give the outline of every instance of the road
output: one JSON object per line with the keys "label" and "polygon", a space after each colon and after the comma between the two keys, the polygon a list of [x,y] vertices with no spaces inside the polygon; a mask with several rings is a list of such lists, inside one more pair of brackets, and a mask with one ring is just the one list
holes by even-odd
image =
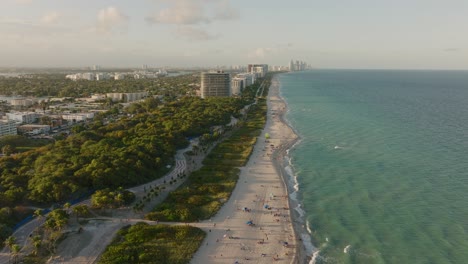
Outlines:
{"label": "road", "polygon": [[[198,140],[193,140],[187,148],[177,151],[175,156],[176,164],[174,168],[168,173],[163,177],[148,183],[138,186],[127,189],[132,192],[136,194],[137,199],[145,195],[145,190],[150,188],[150,186],[156,186],[161,185],[165,182],[169,182],[173,177],[174,179],[180,174],[185,174],[187,166],[187,162],[184,153],[193,149],[193,145],[198,144]],[[32,220],[26,224],[17,229],[12,235],[16,238],[16,243],[22,247],[20,253],[26,253],[30,242],[29,237],[37,227],[41,226],[45,221],[45,215],[44,217],[36,218]],[[0,264],[10,264],[10,257],[9,248],[5,247],[0,253]],[[91,204],[91,200],[87,199],[73,206],[84,204],[90,206]]]}

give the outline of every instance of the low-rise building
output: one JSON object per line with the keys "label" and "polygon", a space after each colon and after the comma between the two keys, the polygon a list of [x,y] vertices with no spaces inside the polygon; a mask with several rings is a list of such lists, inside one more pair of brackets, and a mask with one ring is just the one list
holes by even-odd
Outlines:
{"label": "low-rise building", "polygon": [[49,125],[37,125],[29,124],[27,125],[22,125],[17,127],[18,132],[28,135],[37,135],[43,133],[48,133],[51,129]]}
{"label": "low-rise building", "polygon": [[77,122],[80,121],[85,121],[89,119],[93,119],[94,117],[94,113],[90,112],[88,113],[80,113],[68,114],[64,114],[62,115],[62,119],[69,121]]}
{"label": "low-rise building", "polygon": [[15,121],[11,120],[4,120],[0,119],[0,136],[13,135],[17,135],[17,124]]}
{"label": "low-rise building", "polygon": [[32,105],[36,102],[35,99],[29,98],[20,98],[16,99],[11,99],[9,102],[11,106],[16,107],[28,107]]}
{"label": "low-rise building", "polygon": [[10,113],[6,113],[7,118],[10,120],[12,120],[21,123],[28,124],[36,122],[40,115],[38,113],[34,112],[12,112]]}
{"label": "low-rise building", "polygon": [[132,102],[140,100],[148,96],[148,92],[138,92],[134,93],[107,93],[106,96],[107,98],[111,98],[113,100],[112,101],[116,102],[120,101],[121,102]]}

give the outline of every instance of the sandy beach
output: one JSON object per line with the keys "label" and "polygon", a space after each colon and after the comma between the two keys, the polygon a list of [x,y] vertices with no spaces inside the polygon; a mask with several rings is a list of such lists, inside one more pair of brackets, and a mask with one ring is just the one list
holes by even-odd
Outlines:
{"label": "sandy beach", "polygon": [[[303,263],[305,259],[303,253],[303,244],[294,231],[292,212],[289,203],[287,187],[283,180],[281,168],[283,153],[297,140],[297,136],[289,126],[283,122],[281,116],[286,110],[285,102],[279,97],[279,82],[274,78],[271,85],[268,98],[268,118],[264,129],[255,146],[252,154],[246,166],[242,168],[239,180],[231,197],[214,218],[196,225],[205,230],[208,235],[192,260],[192,264],[205,263]],[[264,137],[269,133],[269,138]]]}

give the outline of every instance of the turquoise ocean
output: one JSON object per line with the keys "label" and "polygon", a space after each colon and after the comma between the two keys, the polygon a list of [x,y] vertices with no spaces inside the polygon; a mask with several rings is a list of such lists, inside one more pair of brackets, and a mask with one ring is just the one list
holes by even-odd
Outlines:
{"label": "turquoise ocean", "polygon": [[319,250],[314,263],[468,263],[468,71],[402,71],[380,70],[314,70],[310,71],[280,74],[281,94],[286,101],[289,109],[285,117],[302,139],[288,153],[293,175],[298,184],[297,198],[304,210],[304,219],[314,246]]}

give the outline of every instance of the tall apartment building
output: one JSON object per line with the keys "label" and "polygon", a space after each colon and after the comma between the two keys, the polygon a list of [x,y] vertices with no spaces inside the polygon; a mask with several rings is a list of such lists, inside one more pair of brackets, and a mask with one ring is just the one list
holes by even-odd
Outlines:
{"label": "tall apartment building", "polygon": [[249,73],[253,73],[257,74],[258,77],[263,77],[267,74],[268,70],[268,64],[248,64],[248,71]]}
{"label": "tall apartment building", "polygon": [[216,72],[207,72],[201,73],[201,98],[214,97],[227,97],[231,95],[231,81],[229,73],[225,73],[221,71]]}

